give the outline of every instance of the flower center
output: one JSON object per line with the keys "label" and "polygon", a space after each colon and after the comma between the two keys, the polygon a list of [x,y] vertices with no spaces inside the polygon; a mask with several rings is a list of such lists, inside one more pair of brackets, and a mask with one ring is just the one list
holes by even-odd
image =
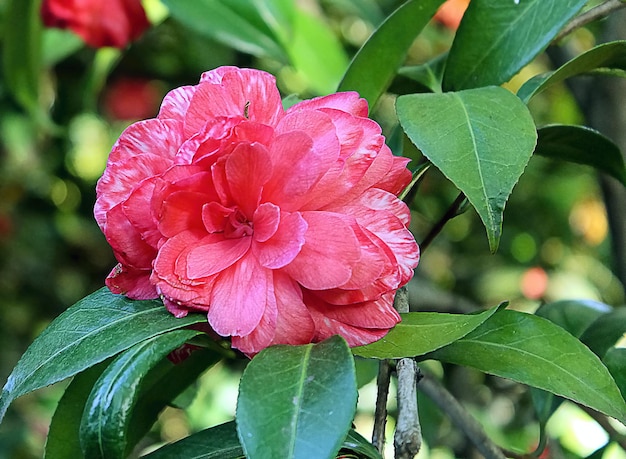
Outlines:
{"label": "flower center", "polygon": [[229,238],[239,238],[247,236],[251,236],[253,233],[253,223],[249,221],[245,215],[238,209],[234,209],[236,210],[228,216],[228,220],[225,226],[224,231],[224,237]]}

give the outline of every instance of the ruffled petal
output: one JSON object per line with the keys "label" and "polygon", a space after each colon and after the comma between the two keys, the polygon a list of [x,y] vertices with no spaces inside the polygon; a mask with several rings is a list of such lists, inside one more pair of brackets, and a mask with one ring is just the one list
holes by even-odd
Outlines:
{"label": "ruffled petal", "polygon": [[300,252],[305,242],[305,235],[308,227],[307,223],[299,213],[291,213],[281,212],[279,223],[276,230],[272,236],[261,242],[256,236],[256,213],[255,216],[255,236],[252,248],[254,253],[262,266],[271,269],[278,269],[290,264]]}
{"label": "ruffled petal", "polygon": [[302,216],[308,225],[305,235],[305,242],[300,252],[292,262],[284,268],[287,273],[304,287],[315,290],[321,290],[335,288],[345,283],[351,278],[353,266],[360,258],[359,242],[351,226],[352,222],[343,215],[324,212],[303,212]]}
{"label": "ruffled petal", "polygon": [[291,113],[306,110],[316,110],[326,108],[331,108],[343,111],[359,117],[367,117],[368,113],[368,105],[366,100],[360,97],[357,92],[350,91],[348,92],[341,92],[306,100],[294,105],[288,109],[287,113]]}
{"label": "ruffled petal", "polygon": [[214,237],[211,235],[198,242],[198,244],[191,248],[186,256],[185,263],[187,270],[187,275],[189,279],[198,279],[208,277],[218,273],[233,265],[245,255],[250,247],[251,241],[251,237],[246,237],[235,239],[222,239],[217,241],[213,241]]}
{"label": "ruffled petal", "polygon": [[222,336],[245,336],[250,334],[259,324],[268,304],[276,301],[274,291],[271,271],[259,265],[253,254],[249,253],[236,263],[222,272],[215,283],[213,288],[208,315],[209,322],[215,331]]}
{"label": "ruffled petal", "polygon": [[226,179],[229,186],[232,199],[247,218],[251,221],[255,211],[259,205],[264,184],[270,179],[272,172],[269,156],[265,147],[259,144],[248,144],[244,143],[239,145],[228,157],[225,166]]}
{"label": "ruffled petal", "polygon": [[166,119],[170,119],[183,122],[191,100],[196,89],[196,86],[183,86],[172,90],[167,93],[162,102],[157,118],[165,120]]}
{"label": "ruffled petal", "polygon": [[139,300],[154,299],[158,297],[155,287],[150,281],[151,269],[136,269],[125,266],[120,263],[113,269],[106,279],[105,284],[113,293],[125,295],[132,299]]}

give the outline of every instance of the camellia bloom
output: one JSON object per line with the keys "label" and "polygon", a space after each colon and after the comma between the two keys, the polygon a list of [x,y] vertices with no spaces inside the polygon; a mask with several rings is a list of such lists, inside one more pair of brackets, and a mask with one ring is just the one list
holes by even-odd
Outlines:
{"label": "camellia bloom", "polygon": [[47,27],[53,27],[71,30],[78,35],[90,46],[97,48],[108,46],[123,48],[130,42],[138,38],[150,25],[140,0],[43,0],[41,11],[43,22]]}
{"label": "camellia bloom", "polygon": [[408,229],[409,208],[396,197],[411,179],[406,159],[393,156],[375,122],[367,118],[367,103],[354,92],[339,93],[298,103],[285,111],[273,76],[257,70],[222,67],[203,74],[198,85],[178,88],[166,95],[157,118],[131,124],[114,145],[103,176],[98,183],[95,216],[119,262],[107,279],[109,289],[136,299],[162,298],[169,311],[179,317],[194,311],[206,312],[210,326],[219,335],[232,337],[232,345],[250,355],[272,344],[302,344],[319,341],[335,334],[343,336],[351,346],[366,344],[383,337],[400,319],[392,304],[395,290],[409,281],[419,258],[418,247]]}

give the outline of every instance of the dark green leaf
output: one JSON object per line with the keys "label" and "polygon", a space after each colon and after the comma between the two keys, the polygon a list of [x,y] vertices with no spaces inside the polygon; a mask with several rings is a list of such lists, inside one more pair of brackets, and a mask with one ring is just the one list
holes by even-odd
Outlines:
{"label": "dark green leaf", "polygon": [[619,348],[611,347],[606,353],[603,360],[609,371],[612,375],[623,397],[626,397],[626,348]]}
{"label": "dark green leaf", "polygon": [[603,303],[592,300],[563,300],[542,305],[535,313],[536,315],[547,319],[563,328],[574,336],[579,338],[587,327],[600,316],[611,311],[611,307]]}
{"label": "dark green leaf", "polygon": [[[200,459],[239,459],[244,458],[244,453],[238,438],[235,421],[231,421],[226,423],[200,431],[174,443],[162,447],[157,450],[141,457],[145,459],[164,459],[177,458]],[[341,447],[343,449],[354,451],[369,459],[380,459],[381,457],[377,450],[365,439],[354,430],[350,430]]]}
{"label": "dark green leaf", "polygon": [[500,240],[504,207],[509,196],[530,158],[535,147],[536,137],[535,125],[527,108],[515,95],[500,87],[488,87],[452,93],[434,94],[415,94],[402,96],[397,99],[396,106],[399,119],[409,138],[435,166],[463,192],[477,211],[486,228],[491,250],[495,252]]}
{"label": "dark green leaf", "polygon": [[400,7],[385,20],[361,48],[352,61],[338,88],[338,91],[356,91],[368,101],[370,110],[374,108],[375,104],[391,83],[398,69],[404,62],[408,49],[424,27],[430,20],[444,0],[410,0]]}
{"label": "dark green leaf", "polygon": [[17,397],[72,376],[140,342],[160,334],[185,327],[195,323],[206,322],[206,317],[200,314],[192,314],[178,320],[166,310],[161,301],[134,301],[120,295],[114,295],[105,287],[81,300],[57,317],[31,345],[24,354],[9,377],[0,395],[0,421],[11,402]]}
{"label": "dark green leaf", "polygon": [[535,76],[526,82],[518,91],[518,95],[526,104],[533,97],[552,85],[559,83],[566,79],[574,76],[592,72],[600,69],[609,70],[626,70],[626,41],[616,41],[599,45],[586,52],[579,55],[565,64],[555,71]]}
{"label": "dark green leaf", "polygon": [[143,457],[143,459],[167,459],[176,458],[199,459],[237,459],[244,458],[244,453],[238,438],[235,422],[231,421],[196,433],[174,443],[164,446],[153,452]]}
{"label": "dark green leaf", "polygon": [[[280,61],[284,61],[286,57],[282,48],[270,32],[254,8],[246,7],[245,2],[235,1],[224,2],[220,0],[163,0],[173,17],[189,28],[201,34],[244,52],[260,57],[267,56]],[[237,6],[245,9],[248,13],[247,15],[241,14]]]}
{"label": "dark green leaf", "polygon": [[356,409],[357,391],[354,360],[346,343],[342,338],[335,336],[320,343],[301,346],[273,346],[262,351],[250,362],[243,374],[240,384],[236,419],[240,440],[249,459],[298,458],[329,458],[338,451],[349,430]]}
{"label": "dark green leaf", "polygon": [[479,314],[455,314],[424,312],[413,312],[402,314],[402,321],[398,324],[384,337],[378,341],[364,346],[354,347],[351,351],[357,355],[368,358],[387,359],[420,356],[445,346],[463,337],[472,331],[495,313],[498,308],[492,308]]}
{"label": "dark green leaf", "polygon": [[362,457],[370,459],[382,459],[382,457],[376,448],[367,440],[354,430],[350,430],[341,448],[342,450],[346,450],[358,453]]}
{"label": "dark green leaf", "polygon": [[[84,456],[90,458],[124,458],[134,445],[128,442],[128,432],[132,425],[131,420],[136,403],[140,395],[140,389],[147,374],[171,352],[202,332],[194,330],[178,330],[159,335],[141,342],[119,355],[106,369],[95,384],[85,405],[80,428],[80,438]],[[149,419],[144,419],[148,427],[156,421],[156,416]],[[163,394],[173,397],[179,394]],[[210,364],[215,363],[214,359],[207,362]]]}
{"label": "dark green leaf", "polygon": [[443,80],[443,90],[457,90],[474,88],[491,85],[500,85],[507,81],[547,47],[563,26],[586,4],[588,0],[561,0],[557,1],[531,0],[514,1],[472,0],[464,16],[451,47]]}
{"label": "dark green leaf", "polygon": [[39,16],[39,2],[35,0],[10,0],[5,7],[3,25],[3,65],[5,81],[8,89],[19,104],[31,113],[38,113],[38,102],[40,70],[41,44],[41,22]]}
{"label": "dark green leaf", "polygon": [[609,349],[616,344],[619,339],[626,333],[626,309],[620,308],[598,317],[584,332],[579,339],[584,343],[597,355],[602,358]]}
{"label": "dark green leaf", "polygon": [[55,410],[50,426],[45,447],[45,459],[65,459],[69,458],[78,459],[84,457],[81,450],[79,432],[80,422],[85,405],[93,386],[110,362],[104,361],[76,375],[66,389]]}
{"label": "dark green leaf", "polygon": [[555,159],[563,160],[593,167],[600,171],[610,175],[626,186],[626,168],[622,154],[618,146],[609,139],[593,129],[582,126],[564,125],[550,125],[539,129],[537,145],[535,154]]}
{"label": "dark green leaf", "polygon": [[545,390],[598,410],[623,422],[626,418],[626,405],[613,379],[598,357],[579,341],[560,327],[545,319],[533,315],[507,310],[494,315],[475,330],[463,338],[431,354],[432,358],[443,361],[473,367],[482,371]]}
{"label": "dark green leaf", "polygon": [[432,92],[442,92],[441,84],[446,62],[447,53],[436,57],[430,61],[420,65],[400,68],[399,74],[419,83]]}

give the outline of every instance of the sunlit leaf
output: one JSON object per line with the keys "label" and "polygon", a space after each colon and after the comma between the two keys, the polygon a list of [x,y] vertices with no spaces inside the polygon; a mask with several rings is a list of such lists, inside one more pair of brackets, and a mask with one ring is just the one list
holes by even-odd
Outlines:
{"label": "sunlit leaf", "polygon": [[424,312],[413,312],[401,314],[403,320],[393,328],[385,337],[371,344],[352,348],[352,352],[356,355],[369,358],[387,359],[420,356],[445,346],[463,337],[472,331],[496,312],[498,308],[492,308],[479,314],[455,314]]}
{"label": "sunlit leaf", "polygon": [[567,161],[590,166],[615,178],[626,186],[626,168],[622,154],[618,146],[612,141],[597,131],[583,126],[563,125],[552,125],[543,127],[538,130],[538,138],[535,153],[549,158]]}
{"label": "sunlit leaf", "polygon": [[12,400],[22,395],[70,377],[140,342],[160,334],[185,327],[192,324],[206,321],[206,316],[199,314],[191,314],[184,318],[176,318],[166,310],[161,301],[134,301],[120,295],[114,295],[105,287],[81,300],[57,317],[31,345],[25,352],[9,377],[0,395],[0,421]]}
{"label": "sunlit leaf", "polygon": [[555,71],[542,74],[534,77],[527,81],[518,91],[518,96],[526,103],[533,97],[553,85],[561,82],[566,79],[574,76],[592,72],[599,69],[617,69],[626,71],[626,41],[616,41],[599,45],[577,56],[563,65]]}
{"label": "sunlit leaf", "polygon": [[354,361],[346,342],[337,335],[320,343],[301,346],[272,346],[260,352],[249,364],[244,372],[240,384],[236,419],[240,440],[249,459],[278,458],[290,459],[329,458],[338,451],[349,430],[356,408],[357,390]]}
{"label": "sunlit leaf", "polygon": [[530,159],[536,143],[536,128],[527,107],[514,95],[501,87],[487,87],[450,93],[404,95],[398,98],[396,104],[399,120],[409,138],[435,166],[463,192],[478,213],[486,229],[491,250],[496,251],[500,239],[504,207],[512,190]]}
{"label": "sunlit leaf", "polygon": [[444,90],[460,90],[492,85],[500,85],[510,79],[536,56],[543,51],[566,23],[586,4],[588,0],[562,0],[556,1],[536,0],[504,1],[482,0],[472,0],[463,18],[450,50],[443,81]]}
{"label": "sunlit leaf", "polygon": [[492,374],[545,390],[583,404],[622,421],[626,420],[626,405],[612,377],[599,358],[573,336],[548,320],[529,314],[512,311],[503,311],[494,315],[475,330],[463,338],[432,353],[431,357],[438,360],[476,368],[486,373]]}
{"label": "sunlit leaf", "polygon": [[409,0],[388,17],[378,28],[361,48],[352,61],[338,88],[338,91],[356,91],[368,101],[370,109],[374,108],[375,104],[388,87],[404,61],[409,48],[415,39],[430,20],[444,0]]}

